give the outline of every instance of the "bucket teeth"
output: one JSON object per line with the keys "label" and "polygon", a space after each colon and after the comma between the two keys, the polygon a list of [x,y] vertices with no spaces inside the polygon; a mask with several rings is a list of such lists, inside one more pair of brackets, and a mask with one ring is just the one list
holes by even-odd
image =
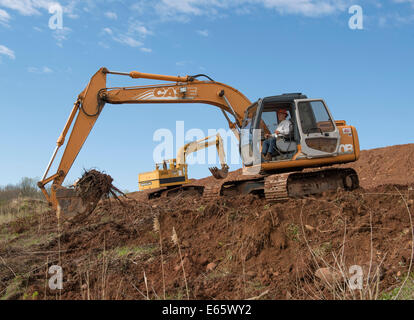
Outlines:
{"label": "bucket teeth", "polygon": [[209,168],[210,171],[214,178],[219,179],[225,179],[228,175],[229,166],[225,165],[220,169],[216,167],[213,167]]}

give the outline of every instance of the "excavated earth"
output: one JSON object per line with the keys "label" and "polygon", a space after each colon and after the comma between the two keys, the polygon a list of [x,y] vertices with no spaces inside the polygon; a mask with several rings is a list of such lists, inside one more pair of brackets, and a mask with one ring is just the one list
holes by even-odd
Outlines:
{"label": "excavated earth", "polygon": [[[351,192],[341,191],[303,199],[292,199],[282,203],[267,203],[265,199],[251,195],[225,196],[213,201],[207,201],[196,193],[178,193],[171,197],[148,200],[143,192],[129,194],[123,205],[111,200],[102,201],[88,217],[81,221],[58,220],[53,212],[38,214],[0,226],[0,296],[9,299],[185,299],[323,299],[382,298],[401,287],[410,270],[413,250],[412,218],[414,195],[414,144],[362,151],[360,161],[347,166],[356,168],[362,187]],[[350,275],[349,268],[354,265],[362,266],[363,274],[363,290],[353,291],[340,279],[336,282],[315,276],[317,269],[328,270],[333,279],[338,273],[347,279]],[[50,276],[47,272],[51,265],[63,266],[63,290],[51,290],[47,284]],[[203,185],[216,184],[214,178],[205,178],[196,182]],[[231,172],[228,179],[234,179],[242,175],[240,171]]]}

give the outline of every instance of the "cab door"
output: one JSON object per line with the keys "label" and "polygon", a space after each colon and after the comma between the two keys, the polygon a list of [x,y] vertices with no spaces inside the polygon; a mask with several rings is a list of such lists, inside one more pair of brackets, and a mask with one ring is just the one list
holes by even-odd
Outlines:
{"label": "cab door", "polygon": [[260,163],[261,161],[260,145],[261,139],[261,130],[257,129],[262,107],[262,99],[260,99],[246,110],[244,118],[240,135],[240,153],[244,166],[250,166]]}
{"label": "cab door", "polygon": [[300,135],[301,152],[308,158],[316,158],[334,156],[338,155],[338,153],[340,142],[340,133],[326,104],[322,99],[299,99],[295,101],[297,122]]}

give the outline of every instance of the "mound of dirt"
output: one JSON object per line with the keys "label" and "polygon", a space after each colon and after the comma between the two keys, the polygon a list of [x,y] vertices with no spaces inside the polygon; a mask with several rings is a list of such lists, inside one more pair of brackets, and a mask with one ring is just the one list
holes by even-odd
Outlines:
{"label": "mound of dirt", "polygon": [[[259,297],[263,299],[319,299],[370,298],[389,298],[404,282],[412,262],[413,231],[411,212],[414,206],[414,180],[407,173],[413,171],[413,164],[409,161],[414,145],[363,151],[360,160],[351,166],[358,171],[363,188],[350,192],[342,191],[304,199],[291,199],[283,203],[268,203],[258,196],[225,196],[211,202],[196,194],[178,193],[171,197],[148,200],[144,197],[126,198],[123,206],[113,199],[102,200],[92,213],[81,223],[59,224],[53,213],[35,215],[0,226],[0,296],[11,299],[32,297],[50,299],[132,299],[191,299],[242,299]],[[54,265],[62,266],[64,279],[63,290],[52,290],[45,286],[48,267]],[[350,267],[357,265],[363,270],[363,291],[346,290],[346,281],[352,274]],[[321,270],[326,270],[339,275],[338,283],[329,283],[320,278]],[[216,182],[211,177],[196,181],[202,186]],[[229,173],[228,179],[237,179],[242,175],[240,170]],[[176,232],[176,240],[172,242],[173,228]],[[411,279],[404,284],[414,287]],[[381,176],[372,183],[369,178]],[[396,153],[401,161],[393,161]],[[17,235],[15,230],[26,230]]]}
{"label": "mound of dirt", "polygon": [[[56,292],[64,299],[137,299],[163,299],[165,282],[165,298],[182,299],[187,298],[186,281],[190,299],[246,299],[264,294],[262,299],[314,299],[337,298],[341,291],[327,286],[314,276],[318,269],[331,266],[336,270],[347,270],[354,265],[361,266],[367,276],[380,269],[379,292],[389,291],[401,284],[410,264],[412,248],[412,233],[406,203],[412,208],[414,196],[413,187],[388,185],[365,191],[361,189],[351,192],[341,192],[299,200],[290,200],[283,204],[271,204],[255,196],[222,197],[217,201],[207,201],[199,196],[179,194],[169,200],[157,199],[146,202],[128,200],[128,205],[122,207],[115,201],[101,202],[92,214],[81,224],[65,225],[59,229],[56,219],[52,214],[34,217],[29,221],[18,221],[9,227],[19,224],[31,225],[32,230],[0,244],[0,254],[9,268],[0,268],[0,279],[3,284],[11,283],[16,278],[11,271],[22,276],[21,291],[12,298],[22,298],[24,294],[31,296],[37,291],[39,298],[56,298]],[[45,267],[58,264],[64,268],[64,286],[61,292],[45,288]],[[173,227],[177,231],[178,243],[171,242]],[[154,219],[160,226],[154,230]],[[352,292],[341,297],[352,298]],[[42,239],[31,244],[32,238]],[[185,272],[185,279],[181,264],[181,257]],[[372,289],[377,283],[369,282]]]}
{"label": "mound of dirt", "polygon": [[364,188],[372,188],[380,185],[391,184],[399,184],[404,185],[414,183],[414,144],[406,144],[368,150],[362,150],[358,161],[354,163],[345,166],[354,168],[358,173],[360,180],[360,185]]}

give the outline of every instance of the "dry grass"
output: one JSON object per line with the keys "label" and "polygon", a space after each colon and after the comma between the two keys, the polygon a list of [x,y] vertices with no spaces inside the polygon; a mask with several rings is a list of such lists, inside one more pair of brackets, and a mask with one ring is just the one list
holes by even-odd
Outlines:
{"label": "dry grass", "polygon": [[189,294],[186,275],[184,267],[183,259],[182,257],[180,245],[178,236],[176,232],[175,227],[173,227],[172,236],[171,238],[173,243],[178,247],[179,254],[181,263],[181,268],[182,266],[184,280],[186,288],[187,297],[188,301],[190,299]]}
{"label": "dry grass", "polygon": [[403,196],[398,188],[395,187],[401,197],[406,208],[409,216],[411,234],[412,236],[412,247],[410,261],[409,267],[406,278],[405,279],[393,300],[397,300],[401,293],[409,278],[411,274],[412,265],[413,261],[414,253],[414,234],[413,223],[411,214],[407,201],[407,199]]}
{"label": "dry grass", "polygon": [[[175,265],[179,255],[186,291],[185,293],[181,279],[175,298],[181,299],[190,298],[187,280],[188,274],[187,261],[183,259],[181,242],[174,227],[171,238],[175,247],[162,242],[162,233],[166,232],[156,217],[153,221],[154,241],[149,244],[139,246],[135,243],[126,243],[119,247],[110,244],[110,238],[104,235],[97,251],[83,255],[77,263],[78,270],[75,285],[81,287],[79,296],[84,299],[113,299],[136,298],[136,292],[125,294],[123,286],[133,286],[143,299],[160,299],[170,297],[174,289],[170,289],[166,293],[165,273],[171,265]],[[312,264],[320,268],[328,268],[338,275],[338,279],[331,281],[327,279],[315,279],[313,270],[309,277],[301,278],[296,289],[303,292],[306,299],[336,299],[340,300],[351,299],[357,300],[362,299],[404,299],[413,298],[414,283],[411,271],[412,265],[412,256],[409,266],[407,261],[408,273],[399,277],[398,286],[387,289],[387,295],[380,291],[381,284],[379,273],[380,268],[385,258],[377,266],[374,262],[373,230],[377,230],[370,219],[366,234],[371,240],[371,244],[367,244],[367,258],[368,264],[364,270],[364,279],[362,289],[352,289],[352,274],[349,270],[349,266],[345,260],[345,244],[349,238],[351,227],[340,210],[337,215],[335,210],[335,219],[343,219],[340,224],[335,224],[335,228],[343,237],[334,252],[331,241],[317,241],[317,245],[309,232],[329,234],[333,230],[322,230],[316,226],[312,227],[303,223],[301,212],[300,221],[286,225],[285,231],[288,238],[296,244],[307,247],[312,259]],[[239,297],[255,300],[272,297],[269,290],[258,282],[250,281],[246,278],[246,258],[242,253],[246,245],[242,243],[240,263],[242,273]],[[24,283],[20,285],[19,278],[9,283],[10,287],[0,289],[0,296],[7,292],[7,297],[19,298],[17,290],[24,290]],[[120,267],[129,266],[131,262],[139,266],[134,269],[127,268],[124,270],[135,270],[130,278],[131,272],[114,285],[112,275],[116,272],[120,272]],[[158,254],[160,254],[161,265],[154,268],[139,265],[143,257],[152,256],[155,251],[158,259],[151,259],[159,261]],[[64,265],[69,263],[65,259],[61,260],[60,254],[66,252],[60,249],[60,236],[61,232],[60,226],[54,236],[59,242],[54,261]],[[5,255],[5,262],[0,258],[0,266],[12,275],[15,271],[19,277],[20,273]],[[163,295],[155,293],[153,281],[160,281],[162,276]],[[41,262],[46,262],[46,268],[41,264],[42,272],[44,268],[44,279],[46,284],[48,265],[53,262],[45,255]],[[42,212],[40,208],[26,211],[21,209],[19,213],[22,218],[31,216],[35,211]],[[410,219],[412,236],[414,241],[413,226],[411,220],[411,212],[401,191],[402,204],[406,206]],[[31,232],[25,232],[14,244],[20,246],[27,237],[32,236]],[[218,269],[205,277],[222,281],[223,273],[218,277],[214,277],[222,270]],[[54,293],[47,294],[46,285],[44,298],[54,299]],[[138,218],[130,226],[135,230],[139,227]],[[30,220],[38,222],[40,229],[41,215]],[[294,298],[289,291],[286,295],[287,299]],[[274,218],[271,214],[271,225],[275,226]],[[225,266],[227,251],[226,256],[220,266]],[[164,271],[164,258],[168,263]],[[162,283],[157,283],[156,289],[160,288]],[[36,231],[38,225],[32,224],[36,228],[29,231]],[[12,219],[18,220],[18,216],[13,215]],[[152,213],[147,221],[151,221],[153,217]],[[231,251],[228,255],[237,255]],[[59,291],[55,298],[60,297]],[[307,207],[302,207],[305,213]],[[341,206],[336,206],[339,211]],[[34,256],[34,251],[29,253]],[[40,266],[40,261],[35,263]],[[30,250],[29,246],[23,246]],[[116,271],[113,265],[117,267]],[[154,269],[156,274],[154,278]]]}
{"label": "dry grass", "polygon": [[[314,265],[319,269],[327,270],[327,273],[321,273],[318,278],[310,269],[309,273],[311,281],[305,281],[305,286],[297,284],[297,289],[312,299],[358,300],[399,299],[401,295],[405,298],[414,296],[414,290],[412,269],[414,253],[414,231],[412,217],[407,200],[399,190],[395,188],[407,210],[409,218],[412,238],[412,247],[409,265],[407,273],[402,282],[399,286],[383,291],[380,290],[381,269],[386,257],[386,253],[378,264],[374,263],[373,257],[374,255],[372,213],[369,209],[370,217],[369,223],[370,231],[370,257],[368,265],[360,266],[353,266],[347,265],[344,258],[347,233],[347,227],[346,220],[344,220],[343,241],[339,252],[330,252],[333,263],[329,263],[327,258],[325,258],[327,252],[321,248],[311,248],[305,230],[308,226],[304,225],[303,220],[303,205],[300,216],[303,238],[311,255]],[[358,268],[363,274],[362,282],[355,281]],[[325,254],[320,254],[322,250]]]}
{"label": "dry grass", "polygon": [[[309,291],[301,288],[308,296],[318,300],[332,299],[335,300],[377,300],[380,293],[379,286],[381,266],[385,258],[385,256],[380,264],[375,266],[375,270],[373,268],[372,223],[370,220],[371,230],[371,246],[370,250],[371,254],[367,273],[362,266],[353,266],[347,265],[344,258],[345,254],[345,247],[347,231],[346,219],[344,226],[344,233],[343,242],[339,253],[331,252],[333,263],[329,263],[322,253],[321,255],[318,249],[312,249],[307,238],[301,212],[301,221],[303,237],[310,253],[314,264],[318,270],[326,270],[326,272],[320,272],[318,276],[310,271],[312,283],[306,283],[306,287]],[[355,276],[362,270],[360,281]],[[366,273],[365,281],[361,276]]]}
{"label": "dry grass", "polygon": [[30,216],[34,214],[40,214],[48,211],[49,207],[45,201],[29,198],[18,198],[11,200],[7,201],[3,201],[0,205],[0,225],[3,224],[9,223],[16,220]]}
{"label": "dry grass", "polygon": [[153,228],[155,232],[159,234],[160,251],[161,257],[161,265],[162,273],[163,289],[163,293],[164,301],[166,298],[166,293],[165,280],[164,263],[163,254],[162,237],[160,223],[158,218],[156,216],[154,219],[154,224]]}

